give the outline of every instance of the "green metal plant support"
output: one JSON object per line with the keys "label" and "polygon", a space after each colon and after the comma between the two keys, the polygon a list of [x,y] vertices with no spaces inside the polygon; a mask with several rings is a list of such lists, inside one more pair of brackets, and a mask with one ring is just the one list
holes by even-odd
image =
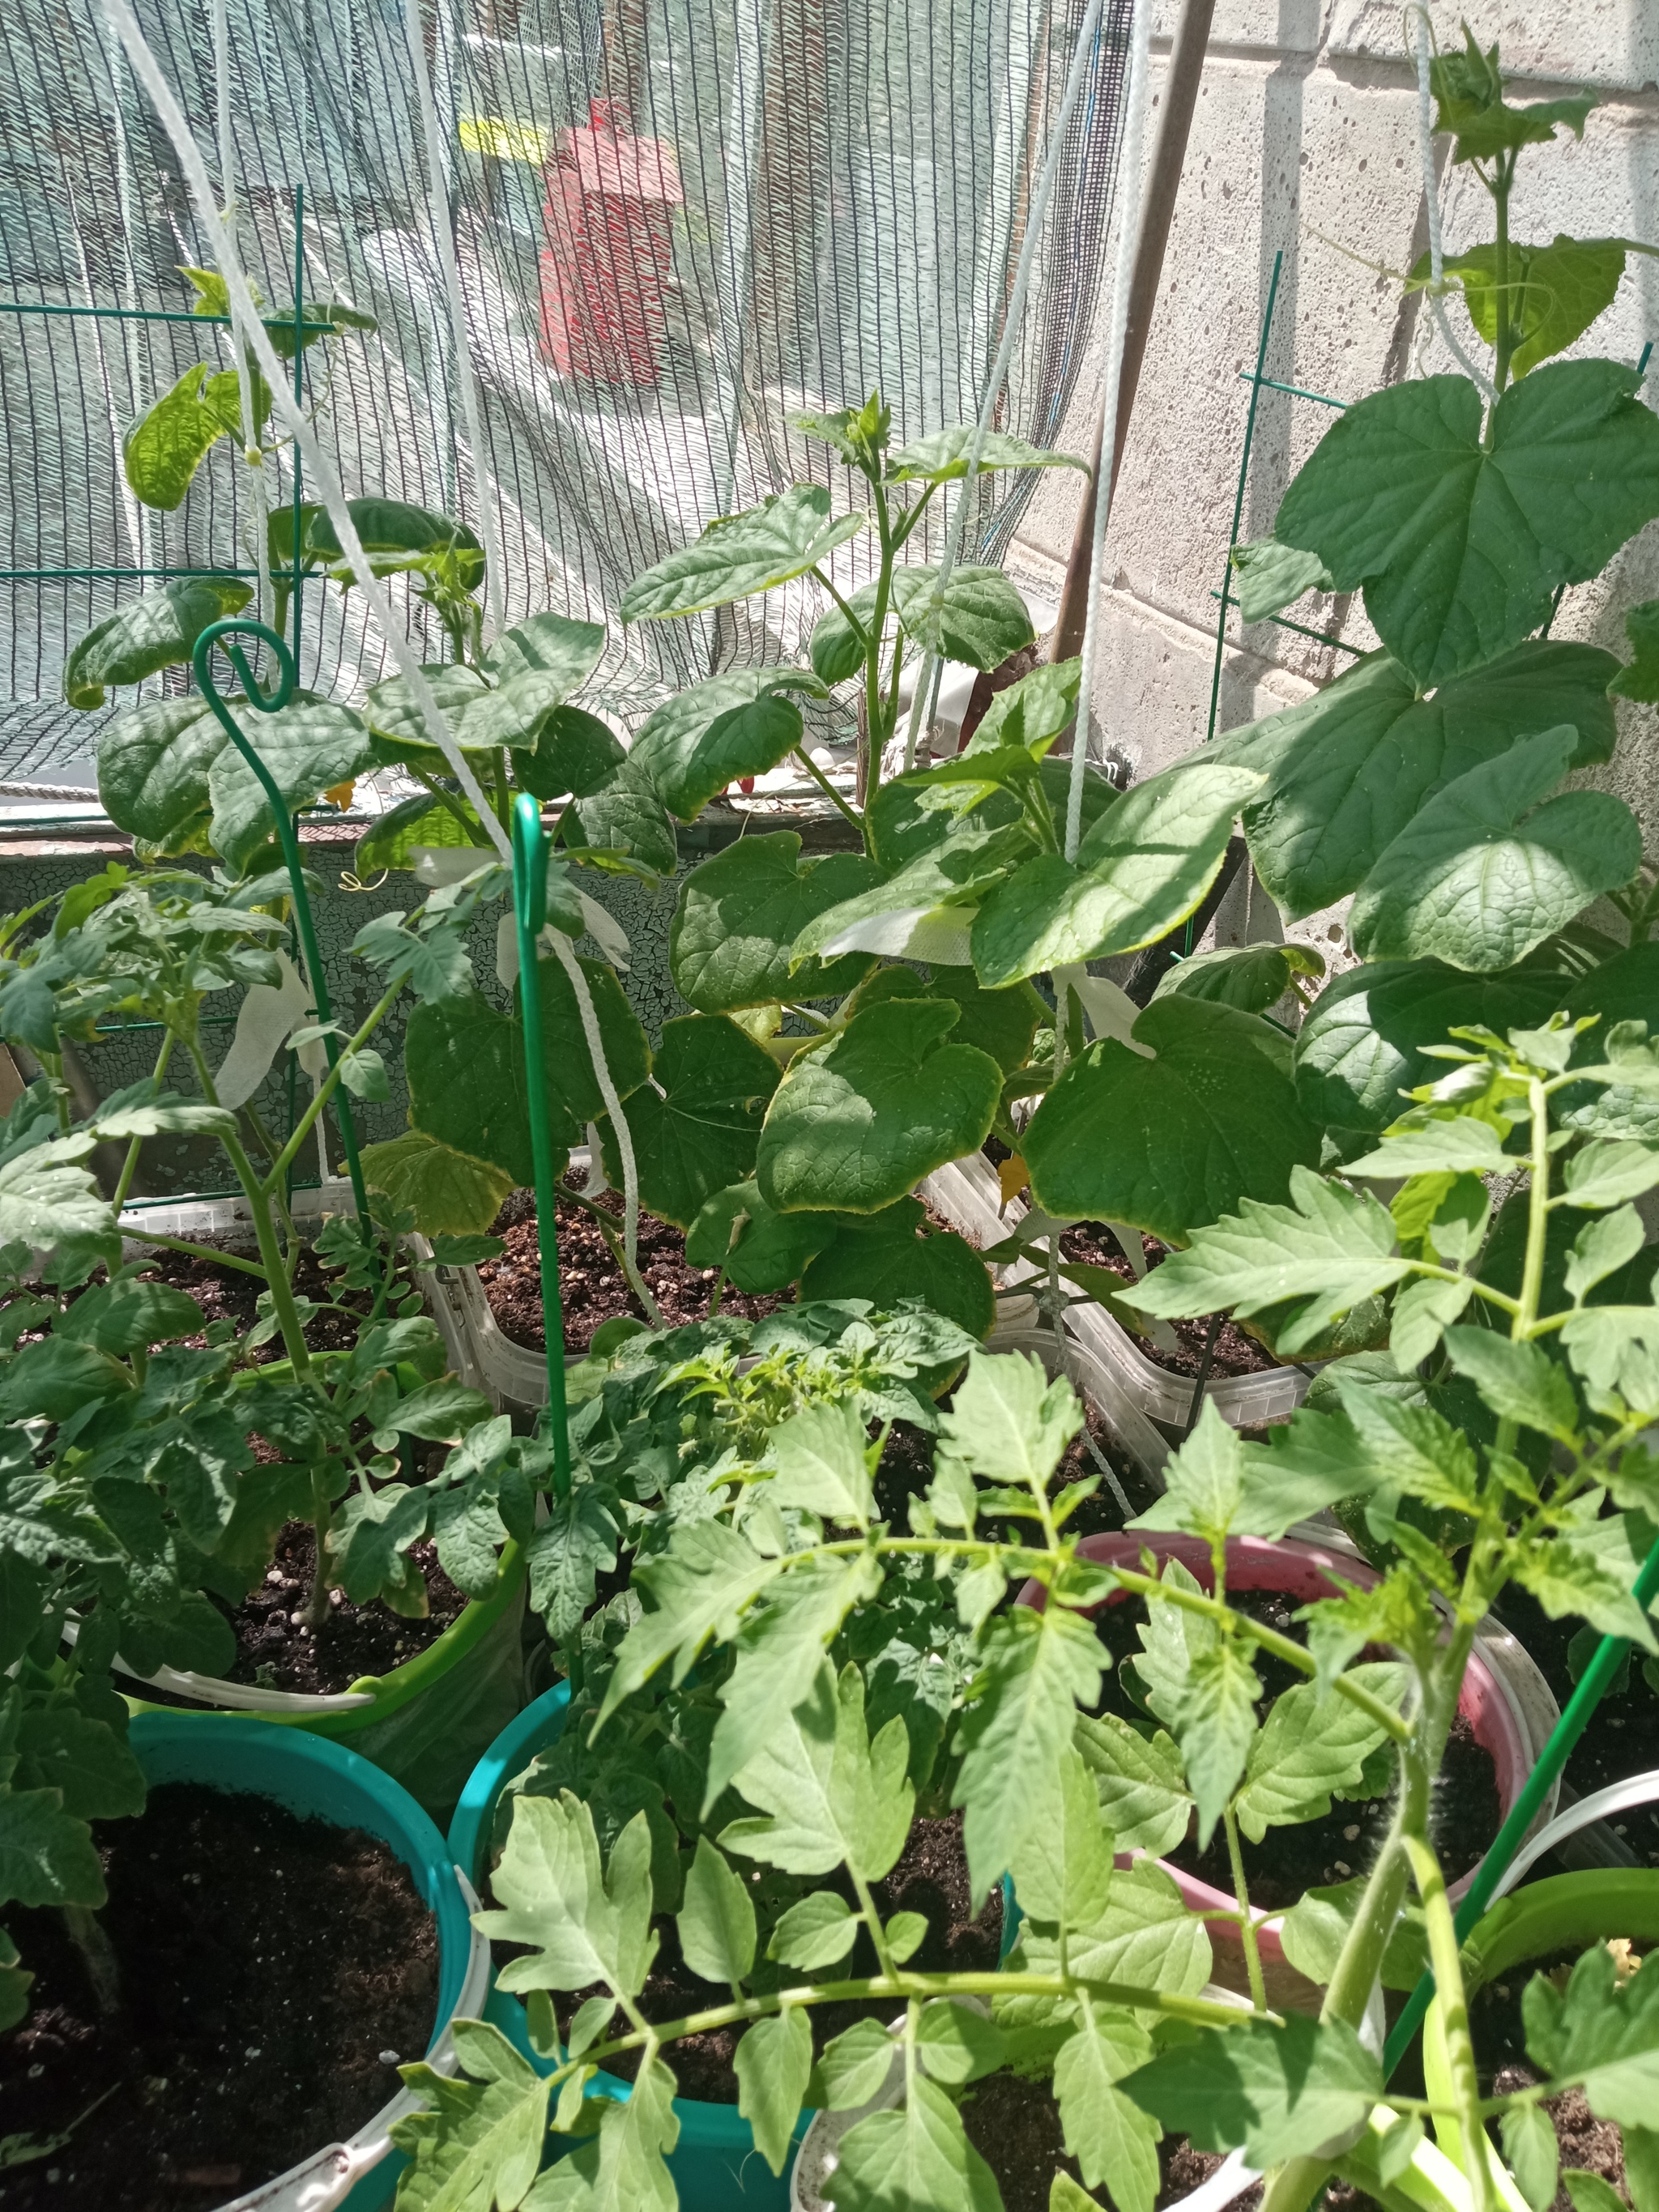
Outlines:
{"label": "green metal plant support", "polygon": [[[287,799],[220,695],[210,662],[215,648],[221,646],[243,685],[247,703],[262,714],[276,714],[289,703],[296,686],[295,662],[284,641],[264,623],[232,617],[210,625],[198,637],[191,657],[196,680],[214,715],[257,778],[270,801],[277,836],[290,879],[295,913],[315,1016],[319,1024],[332,1024],[332,1013],[303,874],[301,854]],[[355,1123],[343,1084],[337,1083],[333,1103],[359,1223],[366,1240],[370,1237],[369,1211],[361,1167]],[[259,641],[276,658],[279,679],[274,693],[265,693],[253,674],[239,636]],[[323,1042],[331,1073],[338,1066],[338,1043],[331,1026],[325,1029]]]}
{"label": "green metal plant support", "polygon": [[[1604,1636],[1508,1816],[1478,1869],[1469,1891],[1457,1908],[1454,1925],[1460,1942],[1468,1937],[1482,1916],[1498,1883],[1526,1836],[1551,1784],[1559,1777],[1630,1647],[1625,1638]],[[1413,1990],[1384,2047],[1385,2077],[1391,2075],[1410,2048],[1434,1995],[1434,1975],[1426,1972]],[[1655,1542],[1634,1583],[1633,1595],[1644,1613],[1659,1592],[1659,1542]]]}
{"label": "green metal plant support", "polygon": [[514,901],[519,961],[520,997],[526,1071],[526,1091],[535,1182],[548,1382],[549,1418],[554,1456],[555,1495],[562,1502],[569,1496],[571,1480],[556,1230],[557,1176],[543,1072],[543,1045],[537,940],[546,918],[547,842],[537,799],[521,792],[515,800],[512,819]]}

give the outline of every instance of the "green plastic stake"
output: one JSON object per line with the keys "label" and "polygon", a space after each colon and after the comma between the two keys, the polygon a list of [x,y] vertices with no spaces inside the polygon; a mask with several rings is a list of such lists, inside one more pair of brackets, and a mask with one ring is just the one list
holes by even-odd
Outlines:
{"label": "green plastic stake", "polygon": [[[210,661],[216,647],[222,647],[244,687],[247,703],[264,714],[278,713],[289,702],[295,689],[295,664],[284,641],[264,623],[232,617],[209,625],[197,639],[191,657],[196,679],[214,715],[256,776],[271,805],[276,833],[290,880],[296,921],[318,1022],[331,1024],[332,1014],[304,878],[301,850],[286,798],[219,693]],[[370,1239],[369,1210],[361,1169],[355,1123],[343,1085],[337,1084],[333,1103],[359,1222],[366,1240]],[[238,637],[256,639],[275,654],[279,678],[275,692],[266,693],[254,677]],[[322,1039],[331,1072],[338,1065],[338,1043],[331,1028]]]}
{"label": "green plastic stake", "polygon": [[519,959],[520,995],[526,1069],[526,1091],[535,1182],[548,1382],[549,1413],[554,1455],[555,1494],[562,1501],[569,1496],[571,1479],[556,1230],[557,1176],[543,1071],[543,1048],[537,940],[546,918],[547,842],[538,800],[528,793],[519,793],[512,811],[514,899]]}
{"label": "green plastic stake", "polygon": [[[1551,1784],[1561,1772],[1629,1648],[1626,1639],[1605,1635],[1503,1826],[1480,1865],[1469,1890],[1455,1913],[1455,1927],[1460,1942],[1467,1937],[1480,1918],[1498,1881],[1520,1846]],[[1408,2051],[1435,1992],[1434,1976],[1429,1972],[1416,1984],[1389,2037],[1384,2052],[1385,2080]],[[1659,1592],[1659,1544],[1651,1548],[1633,1587],[1633,1595],[1644,1613]]]}

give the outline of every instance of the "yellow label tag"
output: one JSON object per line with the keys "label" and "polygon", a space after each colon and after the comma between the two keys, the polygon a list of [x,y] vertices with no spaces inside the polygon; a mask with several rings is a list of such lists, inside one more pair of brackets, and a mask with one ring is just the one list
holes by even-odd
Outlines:
{"label": "yellow label tag", "polygon": [[504,119],[478,116],[462,116],[459,122],[459,142],[464,149],[497,159],[523,161],[541,167],[547,159],[547,134],[536,126]]}
{"label": "yellow label tag", "polygon": [[1022,1157],[1017,1153],[997,1164],[1002,1206],[1006,1207],[1008,1203],[1025,1190],[1029,1182],[1029,1170]]}

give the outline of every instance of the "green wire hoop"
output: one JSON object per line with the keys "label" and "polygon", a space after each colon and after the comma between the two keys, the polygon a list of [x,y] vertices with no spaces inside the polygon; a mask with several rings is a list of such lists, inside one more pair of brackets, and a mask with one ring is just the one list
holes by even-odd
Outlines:
{"label": "green wire hoop", "polygon": [[[297,679],[294,658],[283,639],[263,623],[233,617],[210,624],[198,636],[191,658],[196,680],[214,715],[255,775],[271,805],[276,833],[289,877],[298,931],[313,998],[313,1011],[320,1024],[331,1024],[333,1018],[303,874],[302,858],[287,799],[219,692],[210,663],[215,648],[222,648],[244,687],[246,703],[264,714],[278,713],[293,697]],[[367,1241],[371,1239],[369,1209],[361,1168],[355,1124],[344,1085],[336,1082],[333,1105],[360,1225]],[[257,640],[276,657],[279,679],[275,692],[267,693],[252,673],[243,647],[237,638]],[[331,1027],[322,1038],[331,1073],[338,1066],[338,1043]]]}
{"label": "green wire hoop", "polygon": [[514,904],[519,958],[520,997],[526,1071],[526,1091],[536,1191],[539,1254],[556,1496],[562,1501],[568,1498],[571,1484],[562,1304],[560,1295],[556,1216],[557,1182],[544,1080],[537,939],[546,919],[547,842],[538,800],[521,792],[514,803],[512,822]]}

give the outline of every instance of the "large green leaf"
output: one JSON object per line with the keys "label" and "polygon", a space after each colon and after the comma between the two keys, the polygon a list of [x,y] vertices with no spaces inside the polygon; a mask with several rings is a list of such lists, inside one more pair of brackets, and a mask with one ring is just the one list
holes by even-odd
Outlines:
{"label": "large green leaf", "polygon": [[[477,994],[470,993],[418,1006],[410,1018],[404,1051],[415,1127],[455,1151],[501,1168],[524,1188],[533,1184],[521,1029],[517,1017],[501,1014]],[[542,1006],[544,1077],[555,1146],[567,1150],[605,1110],[573,991],[562,963],[550,957],[538,962]],[[618,1097],[626,1100],[645,1080],[651,1063],[644,1033],[610,968],[585,959],[580,963],[593,1003],[605,1054]]]}
{"label": "large green leaf", "polygon": [[[447,766],[441,748],[432,740],[423,716],[404,678],[398,675],[369,686],[365,716],[376,736],[390,742],[393,759],[409,753],[432,773],[447,774]],[[489,686],[480,672],[462,664],[422,663],[422,672],[457,744],[466,750],[473,742],[465,732],[467,711],[489,695]],[[480,740],[487,749],[494,738]]]}
{"label": "large green leaf", "polygon": [[135,684],[169,665],[189,662],[197,637],[212,623],[246,607],[252,595],[252,586],[236,577],[206,575],[173,582],[147,593],[101,621],[79,640],[67,656],[64,673],[64,694],[70,705],[85,710],[102,706],[107,687]]}
{"label": "large green leaf", "polygon": [[556,679],[568,696],[579,690],[594,671],[604,653],[606,633],[603,624],[583,622],[548,611],[532,615],[503,632],[483,658],[483,667],[503,682],[532,672]]}
{"label": "large green leaf", "polygon": [[1372,1195],[1350,1190],[1298,1164],[1289,1174],[1289,1206],[1243,1200],[1237,1212],[1193,1229],[1189,1249],[1174,1253],[1140,1282],[1122,1292],[1127,1303],[1157,1317],[1182,1317],[1231,1308],[1247,1315],[1291,1297],[1316,1302],[1322,1317],[1334,1317],[1406,1275],[1410,1263],[1395,1255],[1395,1230],[1390,1213]]}
{"label": "large green leaf", "polygon": [[[574,811],[583,843],[588,848],[621,851],[635,866],[657,875],[672,874],[678,862],[678,842],[673,822],[645,764],[629,756],[592,794],[578,798]],[[577,842],[566,826],[565,842],[573,846]]]}
{"label": "large green leaf", "polygon": [[1266,1013],[1284,994],[1296,976],[1322,976],[1325,971],[1322,957],[1298,945],[1264,942],[1194,956],[1176,962],[1159,981],[1153,998],[1181,995],[1214,1000],[1248,1013]]}
{"label": "large green leaf", "polygon": [[836,2167],[822,2184],[824,2200],[836,2212],[1001,2212],[1001,2198],[993,2172],[968,2140],[957,2108],[940,2087],[921,2077],[913,2083],[902,2109],[874,2112],[849,2129],[837,2146]]}
{"label": "large green leaf", "polygon": [[1463,47],[1437,54],[1430,65],[1430,85],[1436,101],[1433,131],[1456,134],[1452,156],[1456,163],[1481,160],[1554,139],[1557,126],[1565,123],[1581,140],[1587,115],[1597,102],[1589,92],[1518,107],[1505,101],[1497,43],[1483,52],[1465,22]]}
{"label": "large green leaf", "polygon": [[96,1236],[113,1231],[112,1208],[83,1161],[93,1148],[93,1137],[84,1134],[51,1140],[19,1153],[0,1165],[0,1247],[20,1243],[31,1247],[50,1247],[70,1236]]}
{"label": "large green leaf", "polygon": [[975,1044],[994,1058],[1007,1075],[1027,1065],[1038,1027],[1050,1017],[1048,1005],[1028,982],[994,990],[981,988],[972,967],[935,963],[931,968],[931,983],[919,986],[918,994],[952,999],[959,1006],[959,1019],[953,1035],[955,1042]]}
{"label": "large green leaf", "polygon": [[1626,611],[1626,631],[1632,650],[1632,662],[1621,666],[1608,689],[1620,696],[1650,704],[1659,703],[1659,599],[1651,599]]}
{"label": "large green leaf", "polygon": [[[867,1299],[878,1310],[892,1310],[903,1298],[916,1298],[981,1338],[988,1334],[995,1316],[994,1291],[983,1260],[967,1240],[954,1231],[938,1233],[923,1229],[921,1202],[906,1198],[864,1223],[843,1222],[805,1266],[801,1279],[803,1299]],[[784,1224],[800,1221],[803,1216],[774,1216]]]}
{"label": "large green leaf", "polygon": [[1335,978],[1322,994],[1297,1036],[1294,1079],[1299,1104],[1310,1121],[1378,1133],[1406,1110],[1406,1094],[1444,1073],[1444,1063],[1429,1057],[1425,1048],[1443,1043],[1454,1026],[1486,1027],[1504,1035],[1512,1027],[1534,1027],[1569,1001],[1568,979],[1522,971],[1491,976],[1469,975],[1434,960],[1371,962]]}
{"label": "large green leaf", "polygon": [[113,718],[99,735],[98,784],[100,799],[114,824],[149,842],[159,844],[208,804],[208,773],[228,738],[200,694],[145,702]]}
{"label": "large green leaf", "polygon": [[975,1048],[946,1042],[959,1014],[950,1002],[901,1000],[872,1006],[823,1048],[799,1055],[774,1096],[760,1139],[756,1176],[766,1201],[781,1212],[816,1208],[869,1214],[906,1195],[922,1176],[982,1145],[1000,1096],[1002,1076],[996,1061]]}
{"label": "large green leaf", "polygon": [[1545,799],[1573,759],[1575,732],[1563,727],[1523,740],[1503,756],[1469,770],[1429,800],[1381,855],[1355,898],[1348,927],[1352,944],[1364,957],[1440,958],[1460,969],[1489,973],[1515,963],[1605,892],[1620,888],[1635,876],[1642,858],[1640,827],[1625,803],[1604,793],[1577,791]]}
{"label": "large green leaf", "polygon": [[1332,581],[1320,556],[1270,538],[1232,546],[1229,561],[1237,580],[1233,590],[1242,621],[1249,625],[1271,617],[1312,590],[1329,592]]}
{"label": "large green leaf", "polygon": [[821,1876],[843,1864],[865,1881],[879,1880],[896,1862],[908,1833],[915,1796],[905,1777],[908,1739],[901,1717],[889,1721],[871,1741],[866,1730],[862,1680],[855,1666],[844,1667],[838,1678],[827,1660],[821,1663],[811,1694],[791,1711],[778,1714],[773,1732],[735,1777],[738,1791],[763,1816],[731,1822],[718,1838],[723,1848],[791,1873]]}
{"label": "large green leaf", "polygon": [[[471,591],[483,581],[485,562],[480,541],[469,526],[447,514],[378,495],[349,500],[347,509],[375,575],[409,572],[427,574],[452,591]],[[334,523],[325,506],[309,509],[306,537],[306,553],[331,563],[331,576],[343,583],[351,580]]]}
{"label": "large green leaf", "polygon": [[1160,1729],[1147,1739],[1113,1713],[1078,1716],[1075,1742],[1094,1779],[1101,1819],[1119,1849],[1163,1856],[1186,1837],[1193,1808],[1180,1755],[1172,1738]]}
{"label": "large green leaf", "polygon": [[474,1923],[490,1938],[527,1947],[499,1970],[500,1985],[520,1993],[536,1989],[572,1990],[598,1980],[621,1994],[633,1996],[641,1987],[657,1943],[651,1933],[650,1833],[643,1814],[628,1824],[603,1868],[591,1808],[564,1790],[556,1797],[524,1793],[516,1797],[505,1849],[492,1875],[492,1888],[502,1909],[477,1915]]}
{"label": "large green leaf", "polygon": [[964,1810],[963,1835],[975,1906],[1021,1854],[1036,1824],[1051,1819],[1054,1777],[1073,1738],[1076,1713],[1098,1698],[1104,1652],[1087,1620],[1052,1601],[1041,1611],[1020,1606],[989,1622],[983,1634],[981,1692],[968,1707],[961,1729],[964,1755],[951,1801]]}
{"label": "large green leaf", "polygon": [[787,668],[747,668],[714,676],[676,696],[647,719],[634,740],[631,757],[637,770],[648,776],[665,805],[681,820],[690,822],[732,781],[768,772],[800,742],[803,728],[799,708],[781,694],[797,690],[818,698],[827,695],[820,679],[809,671]]}
{"label": "large green leaf", "polygon": [[[1067,1946],[1067,1971],[1080,1977],[1190,1994],[1201,1989],[1211,1975],[1212,1949],[1202,1921],[1189,1912],[1173,1880],[1159,1868],[1143,1861],[1116,1872],[1109,1888],[1105,1912],[1087,1928],[1073,1933]],[[1022,1948],[1034,1972],[1054,1972],[1058,1967],[1057,1939],[1022,1931]]]}
{"label": "large green leaf", "polygon": [[[753,1166],[765,1106],[779,1082],[777,1064],[756,1042],[723,1015],[695,1014],[665,1023],[654,1060],[652,1081],[633,1091],[625,1110],[637,1163],[641,1200],[653,1212],[688,1230],[708,1197],[743,1178]],[[599,1122],[607,1174],[620,1187],[623,1168],[609,1117]]]}
{"label": "large green leaf", "polygon": [[1197,908],[1220,868],[1238,807],[1261,787],[1258,775],[1251,769],[1201,760],[1174,768],[1133,788],[1100,817],[1082,842],[1074,869],[1056,854],[1030,859],[984,901],[970,932],[975,969],[987,986],[1001,987],[1057,966],[1124,952],[1160,939]]}
{"label": "large green leaf", "polygon": [[872,963],[872,955],[854,953],[829,963],[811,961],[791,975],[791,951],[799,934],[817,915],[872,887],[881,879],[874,865],[858,854],[832,854],[801,861],[799,833],[784,830],[743,836],[691,871],[682,885],[670,934],[670,963],[675,985],[693,1008],[712,1013],[796,998],[808,1000],[845,993],[859,981]]}
{"label": "large green leaf", "polygon": [[806,483],[764,499],[757,507],[710,523],[700,538],[636,577],[623,593],[619,611],[624,623],[687,615],[723,605],[769,589],[809,571],[864,527],[864,517],[856,512],[831,519],[828,489]]}
{"label": "large green leaf", "polygon": [[[1033,641],[1035,635],[1024,599],[1000,568],[966,566],[954,568],[941,593],[938,566],[920,564],[896,568],[891,580],[890,609],[905,634],[950,660],[987,671]],[[848,613],[836,605],[820,616],[811,637],[810,655],[813,668],[827,684],[843,681],[864,665],[864,650]],[[877,586],[872,581],[853,594],[847,604],[866,634],[874,617]]]}
{"label": "large green leaf", "polygon": [[391,2124],[392,2140],[411,2160],[398,2187],[406,2212],[516,2211],[536,2179],[545,2142],[550,2082],[492,2025],[481,2021],[458,2021],[453,2033],[464,2075],[447,2077],[422,2063],[407,2069],[405,2081],[427,2104]]}
{"label": "large green leaf", "polygon": [[782,1291],[799,1279],[811,1257],[838,1233],[830,1215],[806,1212],[780,1214],[767,1205],[752,1177],[714,1193],[703,1204],[686,1236],[686,1256],[690,1265],[700,1268],[722,1267],[738,1291],[763,1295]]}
{"label": "large green leaf", "polygon": [[1000,568],[967,566],[956,567],[941,592],[938,568],[916,566],[896,568],[892,577],[892,602],[905,633],[946,659],[981,670],[991,670],[1033,641],[1036,635],[1024,600]]}
{"label": "large green leaf", "polygon": [[1504,391],[1493,411],[1491,445],[1482,443],[1482,398],[1474,384],[1457,375],[1415,380],[1377,392],[1346,410],[1285,492],[1274,526],[1279,539],[1319,554],[1340,592],[1364,585],[1366,610],[1385,645],[1426,686],[1493,660],[1546,620],[1557,587],[1598,574],[1626,540],[1659,512],[1659,422],[1638,398],[1635,369],[1595,360],[1553,363]]}
{"label": "large green leaf", "polygon": [[129,486],[145,506],[170,513],[181,504],[201,462],[220,437],[240,430],[240,404],[235,392],[238,380],[233,370],[210,378],[207,364],[198,362],[185,371],[173,386],[132,422],[123,437],[123,465]]}
{"label": "large green leaf", "polygon": [[[1355,1795],[1366,1761],[1385,1741],[1385,1730],[1346,1697],[1324,1693],[1310,1684],[1292,1686],[1278,1698],[1250,1747],[1244,1784],[1235,1808],[1244,1834],[1260,1844],[1269,1827],[1321,1818],[1330,1811],[1332,1794]],[[1407,1679],[1404,1668],[1388,1662],[1355,1667],[1348,1678],[1398,1711],[1401,1706]]]}
{"label": "large green leaf", "polygon": [[1182,1244],[1194,1229],[1235,1211],[1246,1196],[1274,1203],[1287,1196],[1292,1169],[1317,1164],[1319,1133],[1301,1113],[1289,1079],[1263,1047],[1275,1035],[1254,1018],[1213,1003],[1177,997],[1154,1002],[1134,1024],[1134,1040],[1155,1048],[1152,1060],[1111,1039],[1097,1042],[1067,1068],[1033,1117],[1022,1144],[1037,1203],[1053,1215],[1124,1221]]}
{"label": "large green leaf", "polygon": [[1449,681],[1424,700],[1406,669],[1384,653],[1366,658],[1310,701],[1256,725],[1245,741],[1273,747],[1268,785],[1244,810],[1244,830],[1263,885],[1291,919],[1313,912],[1352,891],[1428,798],[1470,769],[1505,755],[1516,740],[1566,724],[1577,731],[1571,765],[1579,768],[1609,757],[1616,734],[1606,685],[1615,670],[1610,655],[1589,646],[1534,640],[1473,676]]}
{"label": "large green leaf", "polygon": [[1201,2149],[1243,2148],[1249,2163],[1260,2171],[1314,2151],[1360,2125],[1383,2088],[1380,2063],[1342,2022],[1319,2023],[1305,2014],[1291,2013],[1280,2023],[1248,2017],[1235,2029],[1203,2028],[1194,2039],[1165,2050],[1122,2083],[1123,2092],[1169,2130],[1186,2134]]}
{"label": "large green leaf", "polygon": [[512,755],[514,782],[545,799],[556,799],[567,793],[586,799],[602,791],[627,760],[626,751],[607,725],[599,718],[579,708],[567,705],[555,708],[538,723],[533,753],[515,747]]}
{"label": "large green leaf", "polygon": [[15,1746],[21,1756],[20,1777],[27,1787],[57,1790],[64,1812],[78,1820],[134,1816],[143,1811],[146,1796],[145,1774],[125,1737],[106,1721],[89,1716],[73,1705],[35,1706],[22,1713]]}
{"label": "large green leaf", "polygon": [[28,1906],[73,1905],[97,1907],[106,1903],[106,1893],[100,1861],[86,1824],[61,1809],[56,1791],[48,1790],[0,1791],[0,1901]]}
{"label": "large green leaf", "polygon": [[[975,424],[956,425],[909,441],[890,455],[885,478],[890,483],[919,482],[940,484],[966,477],[976,432]],[[1007,469],[1071,467],[1089,474],[1088,464],[1078,457],[1035,447],[1011,434],[988,430],[981,442],[977,467],[980,473]]]}
{"label": "large green leaf", "polygon": [[[241,726],[290,811],[314,805],[325,789],[361,775],[374,763],[373,741],[368,726],[353,709],[326,700],[296,699],[274,714],[245,719]],[[236,748],[227,740],[209,769],[208,787],[213,813],[210,834],[215,848],[234,869],[240,870],[276,832],[271,805],[260,782]]]}
{"label": "large green leaf", "polygon": [[[1075,716],[1081,666],[1079,658],[1045,663],[994,696],[964,749],[969,754],[1013,744],[1030,750],[1061,736]],[[1064,764],[1069,777],[1070,763]]]}
{"label": "large green leaf", "polygon": [[733,2069],[738,2081],[738,2109],[752,2128],[756,2147],[775,2175],[781,2175],[790,2158],[812,2063],[812,2033],[806,2011],[791,2008],[777,2014],[755,2021],[743,2035],[733,2057]]}
{"label": "large green leaf", "polygon": [[[892,874],[945,842],[958,829],[959,815],[931,804],[939,787],[930,769],[884,781],[870,803],[865,818],[878,863]],[[1020,820],[1020,803],[1012,793],[1000,790],[974,810],[973,824],[980,830],[1006,828]]]}
{"label": "large green leaf", "polygon": [[957,966],[967,964],[970,920],[978,902],[1031,848],[1025,830],[1012,824],[1003,828],[965,827],[912,860],[891,878],[820,913],[800,931],[793,947],[792,961],[832,957],[854,951],[880,952]]}
{"label": "large green leaf", "polygon": [[[1510,360],[1510,374],[1517,379],[1575,342],[1613,301],[1624,273],[1627,251],[1648,251],[1623,238],[1576,239],[1559,233],[1550,245],[1528,245],[1513,239],[1507,243],[1503,310],[1515,343]],[[1471,320],[1487,345],[1496,345],[1500,299],[1497,281],[1497,247],[1490,243],[1443,258],[1443,271],[1461,283]],[[1431,271],[1426,253],[1410,272],[1413,284],[1424,283]]]}
{"label": "large green leaf", "polygon": [[480,1234],[489,1230],[513,1185],[510,1176],[489,1164],[458,1152],[416,1129],[362,1151],[362,1164],[367,1186],[386,1193],[394,1208],[413,1211],[416,1228],[428,1236]]}

